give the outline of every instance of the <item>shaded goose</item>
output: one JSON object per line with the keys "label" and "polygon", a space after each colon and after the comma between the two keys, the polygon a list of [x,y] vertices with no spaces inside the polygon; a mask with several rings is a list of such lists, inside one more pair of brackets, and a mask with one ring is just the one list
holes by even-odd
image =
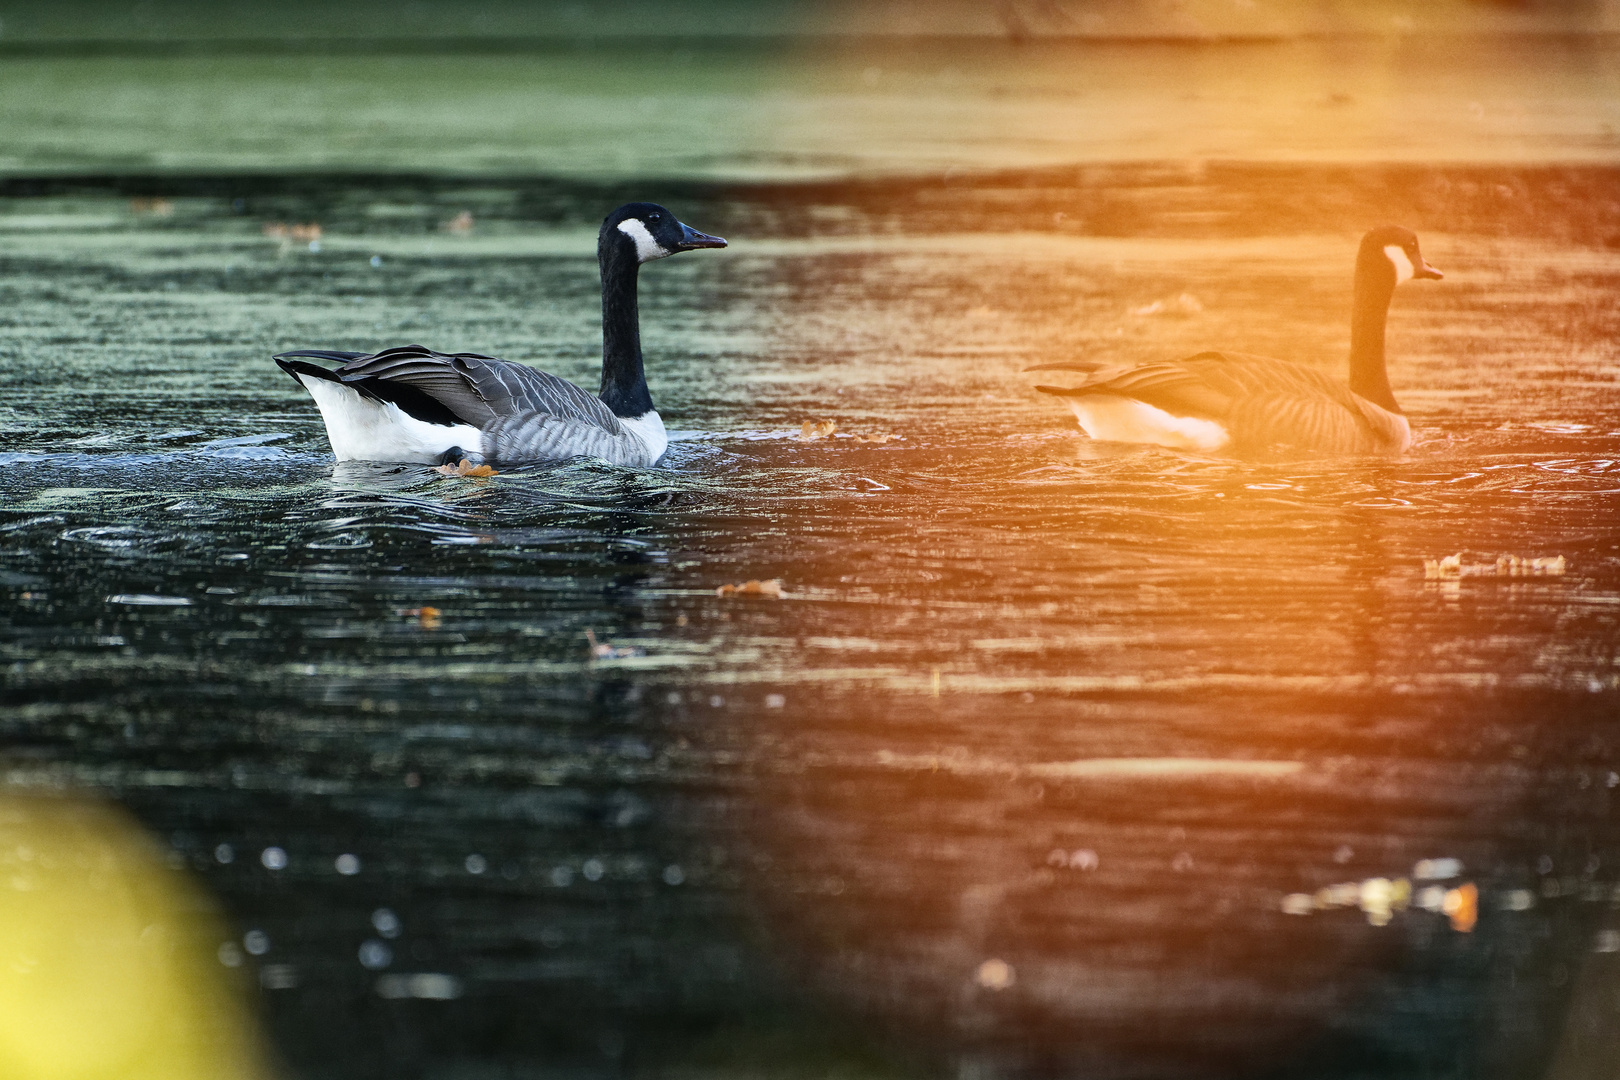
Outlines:
{"label": "shaded goose", "polygon": [[1153,444],[1201,452],[1280,445],[1343,454],[1400,453],[1411,445],[1410,426],[1391,393],[1385,365],[1385,323],[1395,285],[1414,278],[1440,279],[1443,275],[1423,260],[1414,232],[1388,224],[1369,231],[1361,241],[1355,270],[1348,385],[1296,363],[1251,355],[1211,351],[1178,360],[1131,366],[1082,361],[1054,363],[1026,369],[1077,371],[1089,377],[1073,387],[1036,386],[1038,391],[1066,398],[1083,429],[1094,439]]}
{"label": "shaded goose", "polygon": [[[596,396],[567,381],[529,367],[478,354],[442,354],[416,344],[370,354],[304,349],[275,355],[278,364],[311,393],[322,415],[337,460],[444,463],[479,457],[510,463],[534,463],[592,455],[620,465],[650,467],[668,446],[664,425],[652,402],[643,370],[637,307],[639,265],[683,251],[726,246],[726,240],[691,230],[661,205],[632,202],[606,217],[598,238],[603,314],[603,364],[600,393]],[[334,369],[308,362],[310,358],[341,363]]]}

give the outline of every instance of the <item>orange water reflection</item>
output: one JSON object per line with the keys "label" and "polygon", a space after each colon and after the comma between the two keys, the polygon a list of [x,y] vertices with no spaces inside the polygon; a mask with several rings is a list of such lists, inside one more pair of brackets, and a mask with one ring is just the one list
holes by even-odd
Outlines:
{"label": "orange water reflection", "polygon": [[[1613,628],[1615,385],[1607,370],[1615,318],[1604,298],[1620,270],[1589,199],[1493,212],[1511,169],[1328,170],[1234,167],[1162,171],[1126,192],[1103,170],[806,187],[803,197],[856,208],[845,217],[781,214],[811,234],[770,248],[783,416],[905,434],[877,448],[832,436],[759,456],[801,467],[834,496],[774,508],[771,538],[726,551],[716,578],[780,577],[787,599],[707,606],[691,620],[749,659],[709,683],[763,707],[728,737],[745,746],[753,771],[736,820],[756,871],[744,886],[764,939],[792,982],[973,1075],[1222,1076],[1366,1068],[1431,1056],[1480,1075],[1535,1074],[1553,1057],[1577,974],[1607,980],[1603,930],[1616,896]],[[1399,299],[1390,324],[1391,376],[1420,434],[1404,459],[1215,459],[1090,443],[1015,382],[1019,366],[1081,352],[1127,363],[1222,347],[1290,357],[1343,377],[1351,263],[1359,224],[1405,214],[1452,276],[1429,293]]]}

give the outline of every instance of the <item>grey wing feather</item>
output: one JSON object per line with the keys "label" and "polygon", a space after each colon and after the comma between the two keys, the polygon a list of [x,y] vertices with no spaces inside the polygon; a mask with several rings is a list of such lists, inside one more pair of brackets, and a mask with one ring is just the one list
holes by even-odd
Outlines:
{"label": "grey wing feather", "polygon": [[568,381],[526,366],[471,354],[461,354],[453,358],[457,370],[470,381],[497,415],[509,417],[525,413],[543,415],[602,428],[614,435],[623,433],[618,417],[597,397]]}
{"label": "grey wing feather", "polygon": [[609,430],[603,425],[557,415],[553,412],[523,412],[512,415],[502,415],[483,429],[486,437],[485,454],[497,460],[528,462],[549,461],[578,456],[595,457],[616,465],[647,467],[654,464],[645,445],[616,424],[616,430]]}
{"label": "grey wing feather", "polygon": [[1280,394],[1302,397],[1327,397],[1349,409],[1356,397],[1348,385],[1317,370],[1294,362],[1253,355],[1212,351],[1194,355],[1176,363],[1182,367],[1220,385],[1234,396]]}
{"label": "grey wing feather", "polygon": [[478,354],[442,354],[415,344],[387,350],[343,364],[336,372],[344,382],[377,379],[411,385],[444,404],[465,421],[485,430],[503,421],[508,425],[518,415],[555,418],[580,426],[597,428],[613,436],[624,432],[616,417],[600,399],[568,381],[529,367]]}
{"label": "grey wing feather", "polygon": [[1241,354],[1210,352],[1188,358],[1180,363],[1203,374],[1211,382],[1219,381],[1235,390],[1227,424],[1236,441],[1254,444],[1287,444],[1340,453],[1378,452],[1400,444],[1406,439],[1404,419],[1358,396],[1348,385],[1311,367],[1271,358]]}
{"label": "grey wing feather", "polygon": [[1345,384],[1314,369],[1296,363],[1259,356],[1211,351],[1173,361],[1131,366],[1109,366],[1085,360],[1050,364],[1032,370],[1070,370],[1088,376],[1076,387],[1038,387],[1045,392],[1063,395],[1112,394],[1135,398],[1179,414],[1200,416],[1221,421],[1237,442],[1251,444],[1286,443],[1339,452],[1374,452],[1403,442],[1403,419],[1361,398]]}

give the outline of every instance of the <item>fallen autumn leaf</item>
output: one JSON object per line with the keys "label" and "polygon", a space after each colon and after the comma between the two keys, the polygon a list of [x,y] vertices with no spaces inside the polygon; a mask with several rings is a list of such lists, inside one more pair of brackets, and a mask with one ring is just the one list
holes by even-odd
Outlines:
{"label": "fallen autumn leaf", "polygon": [[784,595],[781,582],[778,578],[767,580],[750,580],[740,585],[726,584],[717,588],[716,594],[721,597],[736,595],[757,595],[781,599]]}
{"label": "fallen autumn leaf", "polygon": [[417,619],[423,629],[437,629],[441,624],[441,611],[435,607],[427,606],[416,608],[400,610],[401,615]]}

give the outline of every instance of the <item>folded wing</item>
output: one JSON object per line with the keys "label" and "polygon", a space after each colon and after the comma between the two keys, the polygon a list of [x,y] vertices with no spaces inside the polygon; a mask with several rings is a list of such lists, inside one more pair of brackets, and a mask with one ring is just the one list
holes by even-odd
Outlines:
{"label": "folded wing", "polygon": [[1109,366],[1087,361],[1053,363],[1030,369],[1072,371],[1086,376],[1082,382],[1068,387],[1036,386],[1042,392],[1064,397],[1111,396],[1139,401],[1172,415],[1219,422],[1237,445],[1283,444],[1350,453],[1403,448],[1410,432],[1404,417],[1390,413],[1353,393],[1348,386],[1302,365],[1265,357],[1211,351],[1178,360],[1131,366]]}
{"label": "folded wing", "polygon": [[561,378],[521,365],[478,354],[443,354],[418,345],[407,345],[368,355],[334,353],[312,350],[280,354],[284,357],[312,357],[344,361],[334,373],[342,383],[381,400],[396,400],[401,396],[390,388],[403,387],[427,396],[460,421],[486,430],[500,422],[508,424],[520,415],[530,417],[532,422],[549,417],[574,426],[599,429],[612,437],[623,433],[618,419],[601,400]]}

